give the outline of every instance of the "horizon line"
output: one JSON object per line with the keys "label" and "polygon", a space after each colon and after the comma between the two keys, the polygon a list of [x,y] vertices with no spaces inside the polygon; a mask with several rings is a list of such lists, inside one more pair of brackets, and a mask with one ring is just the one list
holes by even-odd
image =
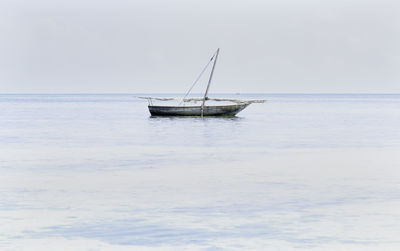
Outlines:
{"label": "horizon line", "polygon": [[[208,96],[219,95],[224,95],[228,94],[233,95],[276,95],[283,95],[281,94],[290,95],[400,95],[400,93],[372,92],[241,92],[243,93],[235,92],[217,92],[219,93],[214,93]],[[183,95],[186,93],[174,92],[135,92],[137,93],[131,92],[91,92],[93,93],[87,92],[73,92],[57,93],[58,92],[50,93],[52,92],[44,93],[46,92],[31,93],[23,92],[19,93],[15,92],[9,93],[0,93],[0,95],[125,95],[148,94],[165,95],[172,94],[176,94]],[[204,93],[194,93],[191,95],[204,95]]]}

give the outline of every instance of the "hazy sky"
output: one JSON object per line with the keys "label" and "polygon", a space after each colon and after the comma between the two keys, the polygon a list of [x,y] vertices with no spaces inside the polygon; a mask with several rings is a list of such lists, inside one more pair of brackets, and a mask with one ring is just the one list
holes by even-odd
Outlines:
{"label": "hazy sky", "polygon": [[[185,92],[190,86],[216,49],[220,46],[221,52],[210,92],[265,92],[304,92],[365,93],[369,92],[400,93],[400,2],[387,0],[262,0],[230,1],[206,0],[197,1],[159,0],[136,1],[132,0],[70,0],[66,1],[44,0],[1,0],[0,5],[0,93],[96,93]],[[202,80],[195,92],[205,90],[206,79]]]}

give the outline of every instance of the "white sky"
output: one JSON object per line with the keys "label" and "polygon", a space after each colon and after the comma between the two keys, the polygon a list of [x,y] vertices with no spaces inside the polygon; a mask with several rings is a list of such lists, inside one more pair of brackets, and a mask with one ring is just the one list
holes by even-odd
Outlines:
{"label": "white sky", "polygon": [[[0,4],[0,93],[104,93],[185,92],[190,86],[216,49],[220,46],[221,52],[210,92],[272,93],[276,92],[293,93],[400,93],[400,2],[388,0],[303,0],[258,0],[237,1],[203,0],[199,1],[159,0],[134,1],[122,0],[105,1],[79,0],[60,1],[48,0],[3,0]],[[206,84],[205,78],[194,92],[203,92]]]}

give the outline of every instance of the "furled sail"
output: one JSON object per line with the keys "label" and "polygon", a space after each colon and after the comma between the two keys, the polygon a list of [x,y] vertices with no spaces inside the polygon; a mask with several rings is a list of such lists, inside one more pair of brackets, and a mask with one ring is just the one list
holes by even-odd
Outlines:
{"label": "furled sail", "polygon": [[[183,98],[185,99],[179,98],[173,98],[149,97],[138,97],[136,98],[145,99],[149,101],[149,103],[152,103],[152,100],[165,101],[172,101],[187,102],[191,102],[196,103],[199,101],[203,102],[204,98]],[[263,103],[267,101],[265,100],[243,100],[237,99],[217,98],[211,98],[207,97],[206,100],[218,101],[222,101],[231,102],[238,104],[244,104],[259,103]]]}

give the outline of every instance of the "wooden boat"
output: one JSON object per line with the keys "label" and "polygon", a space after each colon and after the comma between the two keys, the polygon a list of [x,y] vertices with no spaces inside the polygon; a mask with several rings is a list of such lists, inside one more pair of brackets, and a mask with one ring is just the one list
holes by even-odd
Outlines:
{"label": "wooden boat", "polygon": [[[208,98],[208,92],[214,72],[219,53],[219,47],[210,60],[191,87],[183,99],[173,98],[138,97],[140,98],[147,99],[149,103],[148,108],[152,116],[223,116],[234,116],[241,111],[246,108],[249,104],[254,103],[262,103],[266,100],[239,100],[235,99],[213,98]],[[203,98],[186,98],[189,93],[205,71],[212,61],[214,62],[208,82],[206,90]],[[167,106],[153,105],[153,100],[166,101],[172,100],[176,100],[180,101],[178,106]],[[205,105],[207,100],[232,102],[236,104],[222,105]],[[201,100],[201,105],[194,106],[192,105],[187,106],[185,105],[180,105],[180,104],[188,102],[196,102]]]}
{"label": "wooden boat", "polygon": [[200,106],[148,106],[150,112],[152,116],[234,116],[248,106],[248,104],[237,104],[233,105],[226,105],[208,106],[204,106],[204,109]]}

